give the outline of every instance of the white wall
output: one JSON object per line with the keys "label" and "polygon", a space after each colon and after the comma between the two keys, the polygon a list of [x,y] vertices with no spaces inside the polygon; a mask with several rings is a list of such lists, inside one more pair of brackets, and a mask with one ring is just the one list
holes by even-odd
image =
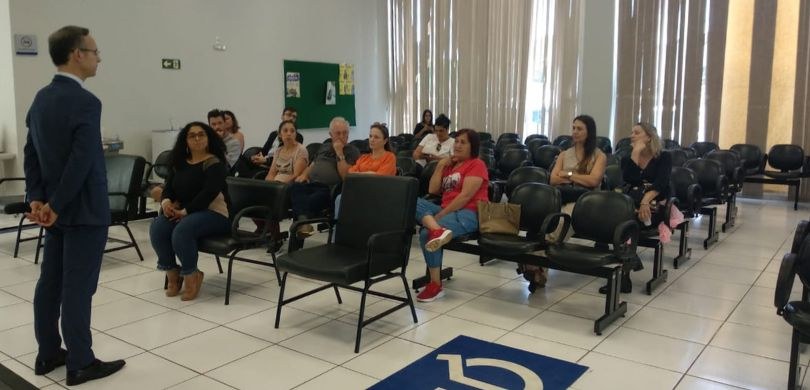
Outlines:
{"label": "white wall", "polygon": [[[13,48],[12,49],[13,36],[10,32],[9,0],[0,0],[0,38],[8,38],[6,39],[0,39],[0,150],[15,152],[17,143],[16,120],[16,114],[14,96],[14,76],[12,64]],[[13,161],[3,163],[4,167],[3,175],[8,172],[4,169],[12,169],[13,165]]]}
{"label": "white wall", "polygon": [[[582,64],[582,83],[580,103],[580,111],[593,116],[597,124],[597,131],[600,136],[609,136],[612,124],[611,117],[613,98],[612,88],[614,44],[614,25],[615,5],[613,1],[595,0],[589,0],[584,3],[584,28]],[[629,132],[629,129],[619,129],[618,133]],[[616,141],[622,137],[615,137]]]}
{"label": "white wall", "polygon": [[[388,91],[386,4],[384,0],[239,0],[136,0],[10,0],[11,33],[37,34],[41,54],[35,57],[14,56],[14,75],[17,116],[23,118],[37,90],[50,81],[54,71],[47,52],[47,35],[64,25],[75,24],[90,28],[101,52],[101,62],[97,77],[88,80],[87,85],[103,102],[102,125],[105,136],[119,136],[125,143],[125,153],[151,157],[150,135],[152,130],[169,128],[170,118],[177,128],[192,120],[205,120],[205,113],[212,108],[227,108],[235,112],[245,133],[248,145],[263,145],[270,129],[277,127],[283,105],[283,59],[355,64],[357,128],[352,130],[351,138],[365,138],[370,123],[387,117]],[[183,68],[178,71],[160,69],[160,58],[180,58]],[[327,133],[323,130],[303,130],[305,142],[323,141]],[[212,47],[218,35],[227,46],[227,52],[215,51]],[[16,132],[22,136],[16,146],[21,150],[25,132],[24,123],[19,123]]]}

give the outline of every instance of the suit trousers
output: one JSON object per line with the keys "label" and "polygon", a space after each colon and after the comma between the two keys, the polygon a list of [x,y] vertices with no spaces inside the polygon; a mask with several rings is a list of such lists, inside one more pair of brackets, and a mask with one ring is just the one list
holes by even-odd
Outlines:
{"label": "suit trousers", "polygon": [[36,286],[34,300],[34,320],[35,334],[38,344],[38,359],[50,359],[56,356],[63,342],[59,332],[59,320],[61,312],[62,335],[68,353],[66,362],[67,370],[76,370],[86,367],[94,361],[95,357],[92,350],[91,323],[91,301],[97,287],[101,263],[107,239],[108,226],[56,226],[46,230],[44,241],[44,252],[40,277]]}

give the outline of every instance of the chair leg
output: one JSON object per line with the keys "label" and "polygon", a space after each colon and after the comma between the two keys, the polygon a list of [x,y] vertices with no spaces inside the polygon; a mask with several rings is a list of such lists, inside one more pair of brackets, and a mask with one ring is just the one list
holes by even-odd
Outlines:
{"label": "chair leg", "polygon": [[271,253],[271,257],[273,261],[273,268],[275,272],[279,286],[281,285],[281,277],[280,272],[276,266],[276,257],[274,253]]}
{"label": "chair leg", "polygon": [[140,261],[144,261],[144,257],[143,257],[138,245],[127,223],[122,224],[122,225],[125,229],[126,230],[135,249],[140,260]]}
{"label": "chair leg", "polygon": [[721,228],[724,233],[731,227],[735,226],[736,220],[737,209],[736,202],[736,193],[732,193],[732,194],[726,202],[727,206],[726,212],[725,221],[722,225]]}
{"label": "chair leg", "polygon": [[798,332],[794,329],[792,335],[790,357],[790,362],[788,384],[787,388],[791,390],[796,389],[796,385],[798,380],[799,370],[798,357],[799,359],[799,342],[800,336]]}
{"label": "chair leg", "polygon": [[14,254],[13,258],[17,258],[20,244],[22,227],[25,220],[25,216],[22,216],[20,220],[18,225],[16,241],[15,240]]}
{"label": "chair leg", "polygon": [[652,278],[646,283],[646,291],[648,295],[652,295],[652,291],[664,283],[665,283],[668,277],[668,271],[663,268],[663,245],[658,239],[654,249],[653,269]]}
{"label": "chair leg", "polygon": [[226,280],[226,288],[225,305],[229,305],[229,298],[231,286],[232,270],[233,262],[237,252],[236,251],[229,256],[228,266],[228,270]]}
{"label": "chair leg", "polygon": [[40,254],[41,248],[43,247],[42,240],[44,232],[44,228],[40,227],[37,239],[35,255],[35,259],[34,263],[38,265],[38,261]]}
{"label": "chair leg", "polygon": [[797,182],[794,186],[794,211],[797,210],[798,210],[798,202],[799,196],[800,182]]}
{"label": "chair leg", "polygon": [[224,272],[222,267],[220,257],[217,255],[215,255],[215,257],[219,271],[220,275],[221,274]]}
{"label": "chair leg", "polygon": [[718,241],[719,235],[716,225],[717,221],[717,208],[713,207],[705,207],[700,210],[701,214],[709,217],[709,230],[707,238],[704,241],[704,249],[708,249],[708,247]]}
{"label": "chair leg", "polygon": [[673,261],[673,268],[678,269],[680,265],[691,258],[691,248],[688,247],[688,243],[689,221],[687,220],[680,224],[677,228],[677,230],[680,230],[679,251],[678,256],[675,257]]}
{"label": "chair leg", "polygon": [[279,291],[279,296],[277,306],[276,316],[274,328],[278,329],[280,322],[281,311],[283,304],[283,300],[286,283],[286,281],[288,274],[287,272],[284,272],[281,279],[281,283]]}
{"label": "chair leg", "polygon": [[342,304],[342,299],[337,285],[333,285],[333,288],[339,304]]}
{"label": "chair leg", "polygon": [[364,288],[361,296],[361,300],[358,320],[356,334],[356,339],[354,352],[359,354],[359,347],[360,345],[364,314],[366,299],[370,284],[369,280],[366,280],[364,284]]}
{"label": "chair leg", "polygon": [[412,296],[405,275],[405,270],[403,269],[400,275],[401,279],[402,280],[407,297],[409,306],[413,317],[414,323],[417,323],[418,321]]}

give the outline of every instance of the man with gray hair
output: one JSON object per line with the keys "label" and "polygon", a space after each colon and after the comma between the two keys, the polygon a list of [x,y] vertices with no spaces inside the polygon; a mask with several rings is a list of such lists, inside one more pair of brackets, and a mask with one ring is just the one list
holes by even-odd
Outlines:
{"label": "man with gray hair", "polygon": [[[330,121],[329,130],[331,142],[325,142],[321,147],[312,162],[290,187],[290,191],[293,213],[296,220],[311,218],[318,216],[331,205],[331,188],[340,183],[345,177],[350,167],[354,165],[360,154],[359,150],[353,145],[348,144],[349,123],[343,117],[335,117]],[[311,225],[302,225],[297,232],[299,237],[308,237],[315,231]]]}

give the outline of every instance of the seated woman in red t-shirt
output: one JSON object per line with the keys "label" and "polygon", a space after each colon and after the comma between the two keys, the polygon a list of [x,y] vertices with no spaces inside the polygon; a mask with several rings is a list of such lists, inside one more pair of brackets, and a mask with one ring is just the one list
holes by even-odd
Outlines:
{"label": "seated woman in red t-shirt", "polygon": [[476,131],[469,129],[458,130],[453,150],[453,155],[439,161],[430,180],[429,190],[431,194],[442,194],[441,206],[420,198],[417,202],[416,220],[422,227],[420,234],[420,244],[430,273],[430,282],[417,297],[418,301],[429,302],[443,295],[440,276],[442,261],[442,246],[451,240],[454,234],[458,236],[478,231],[477,202],[488,200],[488,173],[485,163],[478,158],[480,140]]}

